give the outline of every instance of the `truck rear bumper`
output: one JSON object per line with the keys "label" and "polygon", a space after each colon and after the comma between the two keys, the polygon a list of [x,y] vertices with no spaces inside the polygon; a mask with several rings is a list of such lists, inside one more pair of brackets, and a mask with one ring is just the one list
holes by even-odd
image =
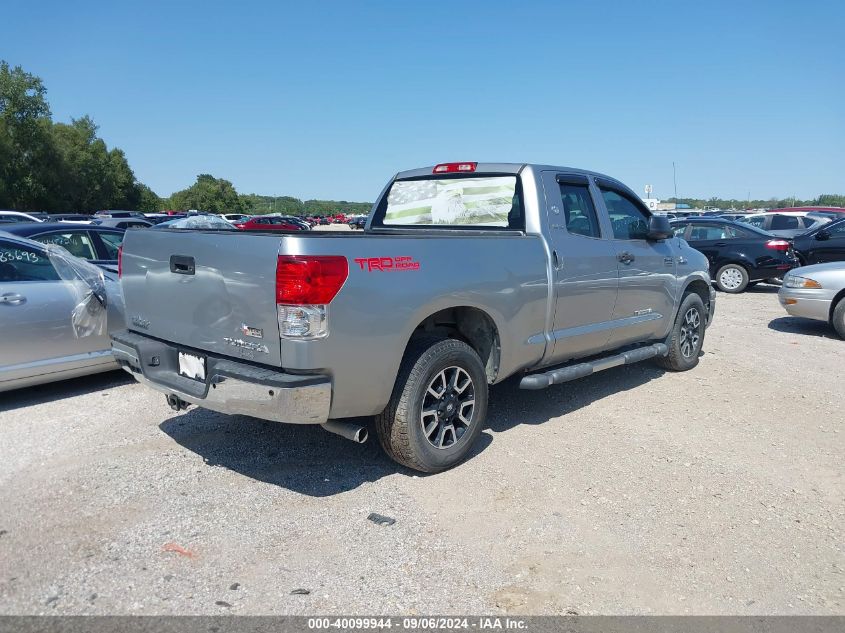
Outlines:
{"label": "truck rear bumper", "polygon": [[[118,363],[141,383],[167,395],[173,395],[186,402],[208,409],[229,414],[241,414],[271,421],[299,424],[323,424],[328,420],[332,393],[330,377],[322,375],[294,375],[267,369],[190,349],[181,348],[169,343],[128,331],[112,333],[112,351]],[[202,355],[206,360],[206,381],[200,381],[178,374],[178,356],[180,351]]]}

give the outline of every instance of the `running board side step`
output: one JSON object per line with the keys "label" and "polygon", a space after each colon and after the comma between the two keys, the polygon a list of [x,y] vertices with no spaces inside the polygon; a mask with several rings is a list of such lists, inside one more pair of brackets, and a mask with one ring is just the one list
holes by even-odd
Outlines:
{"label": "running board side step", "polygon": [[659,356],[666,356],[669,352],[665,343],[657,343],[652,345],[628,351],[615,355],[547,371],[542,373],[528,375],[522,378],[520,384],[520,389],[535,390],[544,389],[548,387],[588,376],[594,373],[622,365],[631,364]]}

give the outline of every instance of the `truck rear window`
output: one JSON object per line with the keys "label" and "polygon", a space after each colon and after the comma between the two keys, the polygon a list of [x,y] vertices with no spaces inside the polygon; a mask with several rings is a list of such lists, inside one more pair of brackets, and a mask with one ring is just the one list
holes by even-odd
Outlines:
{"label": "truck rear window", "polygon": [[485,176],[396,180],[380,206],[382,226],[439,226],[451,228],[490,227],[522,229],[524,225],[516,175]]}

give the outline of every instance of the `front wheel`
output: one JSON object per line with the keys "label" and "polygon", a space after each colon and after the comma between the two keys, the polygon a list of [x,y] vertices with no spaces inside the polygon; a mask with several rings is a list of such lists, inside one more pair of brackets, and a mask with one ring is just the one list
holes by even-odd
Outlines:
{"label": "front wheel", "polygon": [[376,429],[382,447],[389,456],[400,464],[422,472],[438,472],[451,468],[463,460],[480,434],[486,417],[488,397],[488,387],[484,367],[477,353],[461,340],[422,337],[412,343],[403,360],[390,401],[384,411],[376,417]]}
{"label": "front wheel", "polygon": [[699,355],[702,348],[705,332],[706,313],[704,304],[699,294],[689,293],[683,298],[668,341],[668,356],[656,359],[657,365],[672,371],[685,371],[693,368],[699,363]]}
{"label": "front wheel", "polygon": [[832,313],[831,324],[839,336],[843,339],[845,339],[845,297],[839,300]]}
{"label": "front wheel", "polygon": [[748,273],[744,267],[738,264],[728,264],[718,269],[715,277],[715,281],[718,288],[722,291],[728,293],[737,294],[743,292],[746,288],[749,282],[749,278]]}

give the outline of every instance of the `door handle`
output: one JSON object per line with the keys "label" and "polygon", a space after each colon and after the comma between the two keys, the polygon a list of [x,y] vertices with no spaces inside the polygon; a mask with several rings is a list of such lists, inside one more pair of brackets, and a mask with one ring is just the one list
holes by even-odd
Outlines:
{"label": "door handle", "polygon": [[559,270],[560,268],[560,263],[558,255],[556,250],[552,250],[552,260],[553,266],[555,270]]}
{"label": "door handle", "polygon": [[15,293],[5,293],[0,296],[0,303],[10,305],[20,305],[26,302],[25,296]]}
{"label": "door handle", "polygon": [[622,263],[627,265],[631,263],[635,260],[635,256],[631,253],[627,252],[622,252],[617,255],[618,261]]}
{"label": "door handle", "polygon": [[726,242],[718,242],[714,244],[718,247],[723,247],[727,245]]}

